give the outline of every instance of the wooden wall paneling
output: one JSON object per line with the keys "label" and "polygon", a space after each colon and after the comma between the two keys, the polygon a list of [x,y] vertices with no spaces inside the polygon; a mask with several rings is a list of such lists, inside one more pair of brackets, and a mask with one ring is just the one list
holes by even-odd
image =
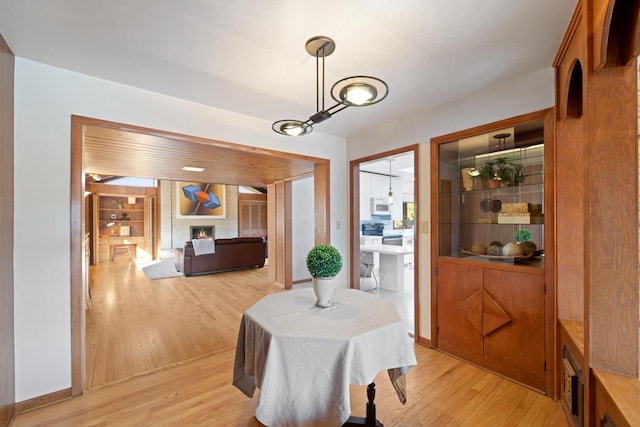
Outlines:
{"label": "wooden wall paneling", "polygon": [[276,285],[284,288],[284,281],[285,253],[285,235],[284,229],[285,225],[284,210],[284,181],[275,182],[275,200],[276,232],[274,236],[275,238],[275,262],[272,266],[275,270]]}
{"label": "wooden wall paneling", "polygon": [[75,119],[71,121],[71,156],[70,179],[70,267],[71,299],[71,344],[72,364],[71,393],[73,397],[82,394],[86,366],[85,353],[85,288],[83,284],[82,257],[84,257],[84,243],[83,204],[85,182],[84,178],[83,143],[84,125]]}
{"label": "wooden wall paneling", "polygon": [[[287,289],[291,288],[293,284],[292,275],[292,227],[291,223],[292,207],[292,185],[291,181],[280,181],[275,183],[274,188],[275,195],[274,199],[275,233],[275,243],[273,253],[269,245],[269,268],[275,268],[275,282],[277,286]],[[271,231],[270,234],[269,240],[271,240]]]}
{"label": "wooden wall paneling", "polygon": [[[414,245],[413,263],[414,269],[413,273],[414,293],[414,340],[430,346],[430,342],[423,340],[419,340],[422,332],[420,327],[421,321],[420,310],[421,292],[431,292],[427,289],[421,290],[420,276],[421,272],[421,253],[420,236],[423,231],[419,219],[421,217],[420,212],[421,200],[420,196],[421,192],[420,184],[422,171],[420,167],[420,144],[413,145],[414,187],[414,205],[415,209],[414,232]],[[427,169],[425,164],[425,171]]]}
{"label": "wooden wall paneling", "polygon": [[324,163],[316,163],[314,170],[314,221],[315,235],[314,239],[315,245],[331,242],[330,223],[331,219],[330,204],[330,164],[328,161]]}
{"label": "wooden wall paneling", "polygon": [[0,37],[0,426],[8,426],[15,412],[15,372],[14,339],[14,271],[13,267],[14,221],[14,92],[14,56],[1,34]]}
{"label": "wooden wall paneling", "polygon": [[[559,393],[556,380],[559,370],[556,356],[558,349],[556,337],[558,336],[558,304],[556,275],[557,271],[556,256],[556,214],[556,185],[548,185],[545,187],[544,202],[545,209],[548,213],[545,219],[545,270],[545,318],[544,323],[546,340],[545,345],[545,359],[547,363],[547,368],[545,389],[550,396],[557,398]],[[544,164],[553,166],[544,168],[545,182],[556,183],[556,112],[555,108],[548,111],[544,119],[544,139],[545,143]]]}
{"label": "wooden wall paneling", "polygon": [[271,282],[277,283],[277,260],[278,256],[276,244],[277,238],[277,224],[276,220],[277,216],[276,211],[276,187],[275,182],[271,184],[267,185],[267,234],[268,238],[267,242],[268,260],[268,277]]}
{"label": "wooden wall paneling", "polygon": [[605,67],[590,76],[588,90],[589,103],[588,142],[588,157],[589,176],[588,189],[589,211],[588,293],[589,315],[588,337],[589,341],[588,352],[591,366],[634,376],[638,374],[638,167],[637,98],[637,71],[635,62],[630,66]]}
{"label": "wooden wall paneling", "polygon": [[349,241],[350,259],[349,265],[353,267],[350,270],[349,288],[360,289],[360,202],[360,195],[359,191],[360,185],[360,174],[359,161],[352,160],[349,165],[350,184],[349,188],[351,189],[349,201],[350,207],[349,211],[350,237]]}
{"label": "wooden wall paneling", "polygon": [[640,52],[640,2],[636,0],[591,0],[589,4],[589,26],[593,34],[591,48],[593,63],[592,71],[596,72],[606,66],[631,65]]}
{"label": "wooden wall paneling", "polygon": [[[572,75],[577,63],[587,64],[586,20],[579,5],[568,29],[561,51],[554,64],[556,68],[557,114],[555,155],[556,183],[555,205],[556,213],[556,261],[558,268],[557,278],[558,298],[558,316],[563,319],[584,321],[584,287],[585,223],[587,216],[585,194],[588,183],[588,171],[586,162],[587,150],[585,127],[585,117],[570,117],[568,113],[571,82]],[[587,85],[587,75],[583,72],[582,84]],[[587,70],[587,66],[582,66],[583,71]]]}
{"label": "wooden wall paneling", "polygon": [[284,288],[287,289],[291,289],[293,285],[293,248],[292,215],[292,181],[288,180],[284,182],[283,190],[284,192],[284,203],[282,215],[284,219]]}
{"label": "wooden wall paneling", "polygon": [[[586,110],[586,94],[588,82],[589,59],[587,43],[587,17],[583,2],[579,1],[575,10],[553,65],[556,73],[556,114],[554,159],[555,179],[555,249],[557,314],[558,318],[579,322],[583,331],[588,328],[588,307],[585,288],[586,274],[585,260],[588,240],[588,204],[587,195],[588,179],[586,122],[588,114]],[[583,403],[585,425],[589,425],[589,390],[587,354],[580,354],[582,371],[585,378]],[[582,71],[582,90],[578,91],[571,85],[578,62]],[[557,346],[557,356],[551,359],[560,367],[563,340]],[[582,100],[575,100],[576,93],[582,93]],[[557,371],[555,389],[560,387]],[[582,107],[575,107],[576,102],[582,102]],[[571,418],[570,413],[565,413],[566,417]]]}

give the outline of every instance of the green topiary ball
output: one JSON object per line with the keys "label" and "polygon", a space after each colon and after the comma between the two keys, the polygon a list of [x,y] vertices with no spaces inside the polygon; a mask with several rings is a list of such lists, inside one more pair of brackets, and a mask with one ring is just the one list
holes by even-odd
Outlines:
{"label": "green topiary ball", "polygon": [[312,277],[323,278],[328,278],[335,277],[341,270],[343,261],[340,254],[336,248],[327,244],[322,244],[314,247],[310,250],[307,256],[306,261],[307,268]]}
{"label": "green topiary ball", "polygon": [[533,237],[533,235],[531,231],[523,228],[523,229],[516,230],[514,234],[514,240],[517,242],[530,241]]}

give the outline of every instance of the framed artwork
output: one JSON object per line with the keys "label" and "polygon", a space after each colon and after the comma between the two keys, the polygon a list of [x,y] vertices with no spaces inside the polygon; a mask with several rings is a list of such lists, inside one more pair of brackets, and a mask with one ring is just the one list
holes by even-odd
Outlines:
{"label": "framed artwork", "polygon": [[200,182],[192,182],[176,181],[176,218],[181,219],[226,219],[226,185]]}
{"label": "framed artwork", "polygon": [[130,226],[120,226],[119,229],[119,235],[122,236],[130,236]]}

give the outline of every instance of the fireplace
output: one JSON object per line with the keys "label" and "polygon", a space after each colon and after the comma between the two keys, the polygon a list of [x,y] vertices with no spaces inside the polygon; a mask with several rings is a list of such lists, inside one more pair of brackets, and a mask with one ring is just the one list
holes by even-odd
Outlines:
{"label": "fireplace", "polygon": [[198,226],[190,226],[190,232],[191,240],[195,239],[204,238],[215,238],[214,232],[216,227],[212,225],[200,225]]}

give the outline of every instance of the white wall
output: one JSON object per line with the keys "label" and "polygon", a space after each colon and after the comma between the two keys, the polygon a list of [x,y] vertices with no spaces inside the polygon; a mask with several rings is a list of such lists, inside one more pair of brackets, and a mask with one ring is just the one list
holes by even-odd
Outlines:
{"label": "white wall", "polygon": [[306,267],[306,256],[314,244],[314,210],[310,208],[314,205],[314,178],[312,176],[307,178],[296,180],[292,182],[292,198],[293,202],[292,215],[292,236],[293,246],[298,249],[293,252],[292,269],[292,277],[293,281],[312,279]]}
{"label": "white wall", "polygon": [[418,211],[421,227],[421,234],[416,239],[420,245],[420,257],[417,261],[421,268],[419,283],[420,315],[420,337],[431,339],[430,262],[430,222],[429,159],[430,139],[439,136],[512,117],[551,107],[555,104],[554,93],[554,70],[550,67],[534,73],[489,87],[468,96],[461,100],[441,107],[435,110],[427,110],[399,120],[383,123],[367,132],[348,139],[347,150],[348,161],[380,153],[395,148],[404,147],[415,144],[421,144],[420,167],[418,179],[420,183],[420,200]]}
{"label": "white wall", "polygon": [[[254,118],[56,68],[16,57],[15,72],[15,233],[14,252],[15,292],[14,296],[15,318],[16,402],[69,388],[71,384],[70,299],[70,131],[71,115],[79,115],[218,140],[331,159],[331,225],[347,223],[347,194],[346,147],[343,139],[315,132],[302,138],[291,138],[278,135],[271,131],[271,121]],[[341,252],[346,253],[347,234],[344,228],[340,230],[331,229],[332,242]]]}

